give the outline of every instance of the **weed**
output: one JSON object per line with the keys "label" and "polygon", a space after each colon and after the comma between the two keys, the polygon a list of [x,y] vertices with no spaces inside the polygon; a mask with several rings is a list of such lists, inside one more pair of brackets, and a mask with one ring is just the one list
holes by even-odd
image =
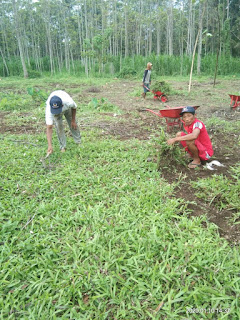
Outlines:
{"label": "weed", "polygon": [[95,98],[92,98],[88,105],[88,109],[91,110],[101,112],[114,112],[119,113],[120,111],[118,107],[110,103],[107,99],[103,98],[99,99]]}
{"label": "weed", "polygon": [[29,109],[29,99],[23,95],[21,96],[18,95],[14,93],[9,92],[5,93],[3,92],[1,93],[0,94],[0,110],[7,111],[25,110]]}
{"label": "weed", "polygon": [[134,89],[131,93],[130,91],[129,96],[136,97],[140,97],[142,92],[143,92],[143,91],[142,87],[138,87],[140,88]]}
{"label": "weed", "polygon": [[240,186],[239,182],[240,174],[240,167],[239,165],[234,168],[231,168],[232,176],[232,180],[222,175],[214,175],[206,179],[200,179],[196,182],[192,182],[192,186],[197,190],[196,195],[198,197],[207,200],[209,203],[209,205],[213,205],[219,210],[229,210],[233,211],[234,215],[232,221],[236,221],[240,216],[239,207],[240,209],[240,197],[239,199],[240,191]]}
{"label": "weed", "polygon": [[210,128],[213,132],[214,129],[214,132],[232,132],[234,133],[240,130],[240,122],[238,121],[231,121],[231,122],[224,119],[221,119],[217,117],[212,116],[205,121],[206,126]]}
{"label": "weed", "polygon": [[174,170],[176,166],[180,164],[182,165],[186,165],[186,162],[185,153],[179,146],[174,144],[172,145],[168,145],[167,142],[168,137],[162,129],[161,132],[159,139],[159,149],[157,167],[158,172],[159,170],[160,172],[162,168],[164,168],[171,171]]}
{"label": "weed", "polygon": [[39,89],[35,87],[31,87],[27,88],[27,91],[30,96],[31,96],[34,101],[38,103],[45,104],[46,101],[48,97],[48,94],[42,90]]}

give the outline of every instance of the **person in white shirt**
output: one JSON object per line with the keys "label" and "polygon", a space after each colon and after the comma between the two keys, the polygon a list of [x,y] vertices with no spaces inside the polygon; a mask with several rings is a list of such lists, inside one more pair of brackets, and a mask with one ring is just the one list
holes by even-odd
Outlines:
{"label": "person in white shirt", "polygon": [[61,152],[65,152],[66,148],[66,136],[64,131],[63,122],[63,114],[67,121],[74,140],[77,144],[81,144],[81,137],[79,129],[76,122],[76,113],[77,105],[70,96],[66,92],[61,90],[58,90],[51,93],[46,102],[46,113],[45,111],[47,130],[46,132],[47,136],[48,146],[47,155],[49,155],[53,152],[52,141],[52,132],[53,124],[55,124],[57,134],[60,146]]}

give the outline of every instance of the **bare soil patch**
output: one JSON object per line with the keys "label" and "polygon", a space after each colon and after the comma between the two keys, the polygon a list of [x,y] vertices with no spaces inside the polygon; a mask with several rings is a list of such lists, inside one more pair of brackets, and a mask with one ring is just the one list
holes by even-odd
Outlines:
{"label": "bare soil patch", "polygon": [[[0,134],[4,134],[8,133],[13,134],[36,134],[42,131],[44,126],[42,125],[44,124],[40,124],[33,121],[29,121],[27,124],[23,124],[19,125],[17,123],[13,125],[7,123],[6,117],[12,112],[5,112],[1,111],[0,114]],[[25,117],[31,115],[30,113],[22,113],[20,117]]]}

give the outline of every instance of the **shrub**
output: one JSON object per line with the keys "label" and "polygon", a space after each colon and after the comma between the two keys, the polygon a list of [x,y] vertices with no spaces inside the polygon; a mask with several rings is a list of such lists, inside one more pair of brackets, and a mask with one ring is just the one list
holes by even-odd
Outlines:
{"label": "shrub", "polygon": [[23,110],[27,110],[29,107],[29,103],[28,99],[25,98],[25,96],[19,96],[13,93],[1,93],[0,96],[0,110],[7,111],[11,111],[16,110],[20,111]]}
{"label": "shrub", "polygon": [[29,95],[31,95],[32,98],[35,102],[40,103],[45,103],[46,99],[47,101],[48,95],[46,92],[34,87],[29,87],[31,88],[27,88],[27,91]]}
{"label": "shrub", "polygon": [[127,66],[123,67],[121,71],[118,73],[118,77],[123,78],[127,78],[132,76],[136,76],[137,73],[136,70],[130,67],[125,67]]}
{"label": "shrub", "polygon": [[31,78],[40,78],[42,76],[40,72],[38,71],[32,70],[28,70],[28,77]]}

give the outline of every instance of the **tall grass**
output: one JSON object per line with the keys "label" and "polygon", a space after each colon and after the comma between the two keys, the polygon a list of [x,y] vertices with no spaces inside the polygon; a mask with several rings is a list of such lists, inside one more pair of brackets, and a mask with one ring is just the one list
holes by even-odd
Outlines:
{"label": "tall grass", "polygon": [[[157,55],[153,54],[147,57],[141,56],[136,56],[123,58],[119,57],[108,57],[105,63],[99,68],[98,61],[92,60],[89,66],[89,75],[96,77],[103,77],[122,76],[121,70],[126,70],[123,75],[123,76],[134,75],[142,76],[143,71],[148,61],[153,62],[153,68],[155,76],[167,76],[180,75],[184,76],[189,75],[191,66],[191,57],[185,55],[181,57],[180,56]],[[238,75],[239,73],[240,58],[221,55],[219,59],[218,75]],[[63,73],[69,73],[73,75],[77,75],[81,77],[85,77],[85,71],[84,62],[77,59],[74,63],[74,69],[72,64],[70,70],[66,70],[63,61],[61,67],[58,66],[58,62],[54,60],[55,69],[54,74]],[[40,75],[50,71],[50,60],[48,56],[41,58],[40,62],[41,70],[37,69],[35,59],[31,59],[30,67],[28,66],[30,77],[37,77],[36,71]],[[202,58],[201,73],[204,75],[214,75],[216,64],[216,55],[207,55]],[[22,76],[23,73],[20,59],[14,57],[7,61],[9,76]],[[2,60],[0,57],[0,76],[7,76],[6,68],[5,68]],[[196,72],[196,57],[193,72]]]}

